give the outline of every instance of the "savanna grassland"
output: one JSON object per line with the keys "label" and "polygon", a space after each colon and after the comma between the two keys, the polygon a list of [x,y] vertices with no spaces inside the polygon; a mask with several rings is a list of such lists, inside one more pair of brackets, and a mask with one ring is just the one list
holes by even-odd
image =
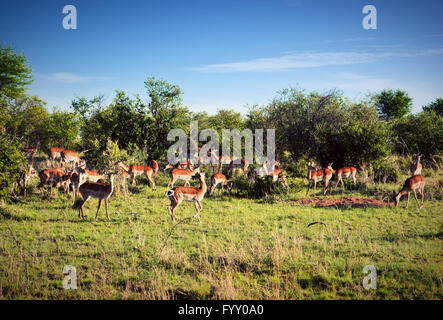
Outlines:
{"label": "savanna grassland", "polygon": [[[442,200],[428,200],[429,192],[439,186],[441,172],[429,169],[424,208],[419,211],[412,194],[408,210],[404,209],[405,199],[397,208],[392,206],[372,207],[335,206],[319,208],[290,201],[305,198],[306,178],[288,178],[292,192],[267,199],[250,199],[228,196],[206,196],[202,203],[201,224],[193,218],[175,226],[166,210],[169,203],[165,193],[168,177],[161,173],[157,179],[157,190],[153,193],[146,179],[140,178],[137,185],[126,194],[117,188],[109,202],[111,222],[106,221],[104,206],[100,211],[98,223],[94,221],[98,201],[94,199],[87,202],[85,208],[86,220],[78,219],[78,207],[72,203],[72,198],[61,191],[39,193],[36,188],[39,178],[33,177],[28,197],[15,204],[2,204],[0,214],[0,296],[5,299],[443,299],[443,242]],[[338,191],[326,197],[336,198],[354,196],[365,198],[378,198],[383,197],[372,189]],[[64,265],[73,265],[77,271],[77,290],[64,290],[62,283],[64,278],[63,269]],[[362,285],[365,265],[374,265],[377,270],[377,290],[365,290]],[[179,218],[191,217],[195,212],[193,204],[186,201],[177,208]],[[388,194],[400,187],[393,184],[377,185]],[[307,225],[319,221],[324,224]]]}

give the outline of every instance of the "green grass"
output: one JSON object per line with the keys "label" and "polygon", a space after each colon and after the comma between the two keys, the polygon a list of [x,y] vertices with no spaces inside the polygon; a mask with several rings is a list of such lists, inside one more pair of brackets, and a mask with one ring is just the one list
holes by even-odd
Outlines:
{"label": "green grass", "polygon": [[[318,208],[290,203],[286,200],[304,197],[305,189],[274,199],[273,204],[264,201],[231,197],[207,197],[202,201],[201,224],[195,218],[177,226],[167,240],[168,235],[174,225],[167,211],[169,201],[165,195],[167,177],[160,177],[155,194],[148,185],[142,183],[126,196],[116,193],[109,200],[111,222],[106,221],[104,207],[100,211],[99,222],[93,221],[98,203],[97,199],[89,200],[85,206],[86,221],[78,219],[78,208],[72,206],[72,200],[61,192],[52,197],[44,197],[32,189],[29,197],[13,205],[0,206],[0,296],[5,299],[442,299],[443,256],[441,200],[425,201],[424,208],[419,211],[412,194],[408,211],[403,200],[400,207],[364,208]],[[365,290],[362,285],[364,265],[375,265],[378,274],[376,290]],[[77,290],[63,290],[63,268],[67,264],[77,268]],[[176,211],[179,218],[191,217],[195,212],[193,204],[185,201]],[[336,192],[333,197],[354,195],[368,198],[368,194]],[[308,223],[322,220],[326,225],[317,224],[307,228]],[[302,180],[291,180],[293,186],[302,184]],[[160,250],[168,239],[160,257]],[[392,190],[398,186],[385,186]],[[33,179],[34,187],[38,179]]]}

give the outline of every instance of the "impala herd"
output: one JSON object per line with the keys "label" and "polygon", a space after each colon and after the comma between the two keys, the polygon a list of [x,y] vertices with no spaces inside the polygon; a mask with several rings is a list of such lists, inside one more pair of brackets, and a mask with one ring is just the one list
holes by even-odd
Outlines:
{"label": "impala herd", "polygon": [[[116,174],[126,179],[130,179],[132,185],[136,186],[136,177],[140,175],[145,176],[152,186],[152,191],[156,190],[155,179],[159,169],[158,163],[153,159],[147,165],[125,165],[122,160],[115,163],[116,171],[101,173],[94,170],[86,169],[86,162],[80,158],[79,154],[73,150],[58,148],[50,148],[48,152],[49,160],[53,167],[59,157],[59,168],[47,168],[37,173],[33,165],[34,157],[38,149],[38,144],[35,148],[21,149],[28,159],[28,165],[21,175],[16,184],[23,189],[25,198],[28,183],[31,177],[38,174],[40,181],[37,187],[40,191],[45,185],[50,185],[51,194],[54,188],[62,187],[67,195],[72,188],[74,204],[79,193],[83,196],[79,208],[79,218],[84,219],[83,207],[86,201],[93,197],[99,200],[95,221],[97,220],[102,200],[104,200],[107,220],[109,220],[108,209],[108,200],[114,190],[114,178]],[[190,160],[173,165],[167,164],[163,171],[169,173],[170,179],[166,189],[166,194],[170,201],[168,211],[173,221],[177,219],[175,210],[183,200],[194,202],[196,212],[195,216],[200,222],[201,203],[208,189],[205,180],[205,173],[200,171],[202,165],[195,167]],[[271,164],[265,161],[262,166],[248,172],[249,164],[246,160],[220,156],[212,166],[217,172],[210,177],[209,195],[212,195],[217,186],[223,194],[224,187],[231,193],[233,185],[222,172],[223,165],[228,165],[228,173],[233,173],[234,168],[240,168],[250,181],[256,181],[257,177],[271,176],[273,181],[281,184],[289,190],[289,186],[286,179],[286,172],[279,167],[280,163],[276,161]],[[341,184],[344,189],[343,179],[351,178],[354,184],[357,185],[357,169],[353,167],[345,167],[334,170],[331,163],[325,168],[316,168],[314,163],[308,162],[307,167],[307,175],[308,185],[306,195],[313,186],[315,197],[317,183],[322,181],[324,188],[323,195],[331,191],[332,186],[330,181],[334,174],[336,178],[335,189]],[[397,207],[402,196],[407,193],[406,209],[408,208],[410,192],[413,192],[419,208],[423,207],[425,179],[421,174],[422,166],[420,162],[422,155],[418,155],[416,160],[410,167],[411,177],[406,180],[402,188],[398,193],[394,193],[392,199]],[[190,187],[190,180],[194,177],[200,180],[200,187]],[[178,180],[184,181],[185,186],[173,187]],[[102,183],[97,181],[103,180],[108,177],[110,183]],[[421,205],[419,202],[416,193],[417,189],[421,196]]]}

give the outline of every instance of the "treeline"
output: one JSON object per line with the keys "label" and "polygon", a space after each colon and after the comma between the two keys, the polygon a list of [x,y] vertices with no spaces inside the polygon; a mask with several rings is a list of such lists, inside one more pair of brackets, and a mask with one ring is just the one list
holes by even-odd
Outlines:
{"label": "treeline", "polygon": [[283,90],[267,105],[250,107],[245,115],[233,110],[220,109],[213,115],[203,112],[195,113],[183,104],[181,87],[152,77],[145,81],[146,96],[129,97],[124,91],[117,91],[111,103],[105,104],[101,96],[91,98],[77,97],[73,100],[69,110],[54,109],[50,113],[45,102],[38,97],[27,95],[26,88],[32,81],[32,70],[23,54],[18,54],[10,47],[3,46],[0,50],[0,168],[2,182],[9,167],[6,160],[14,148],[39,146],[44,151],[54,146],[79,150],[89,150],[84,156],[94,165],[105,163],[101,158],[110,140],[130,154],[137,154],[141,162],[151,159],[164,160],[170,143],[166,137],[171,129],[181,127],[187,132],[191,121],[199,120],[199,129],[214,128],[219,132],[223,129],[276,129],[276,148],[278,158],[292,161],[311,159],[322,165],[333,162],[334,166],[351,165],[380,165],[391,153],[406,154],[422,153],[427,160],[439,161],[443,153],[443,99],[437,99],[415,114],[411,114],[412,101],[406,92],[399,90],[386,90],[357,101],[350,101],[338,90],[325,93],[309,92],[292,88]]}

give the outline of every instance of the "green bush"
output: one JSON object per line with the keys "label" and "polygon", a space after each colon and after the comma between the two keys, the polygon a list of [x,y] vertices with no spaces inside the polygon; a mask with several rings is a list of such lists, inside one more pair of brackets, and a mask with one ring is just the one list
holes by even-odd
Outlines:
{"label": "green bush", "polygon": [[21,145],[17,141],[10,139],[7,135],[0,134],[0,199],[8,201],[10,198],[10,193],[13,183],[18,179],[22,172],[23,168],[23,164],[25,160],[24,155],[21,151]]}

